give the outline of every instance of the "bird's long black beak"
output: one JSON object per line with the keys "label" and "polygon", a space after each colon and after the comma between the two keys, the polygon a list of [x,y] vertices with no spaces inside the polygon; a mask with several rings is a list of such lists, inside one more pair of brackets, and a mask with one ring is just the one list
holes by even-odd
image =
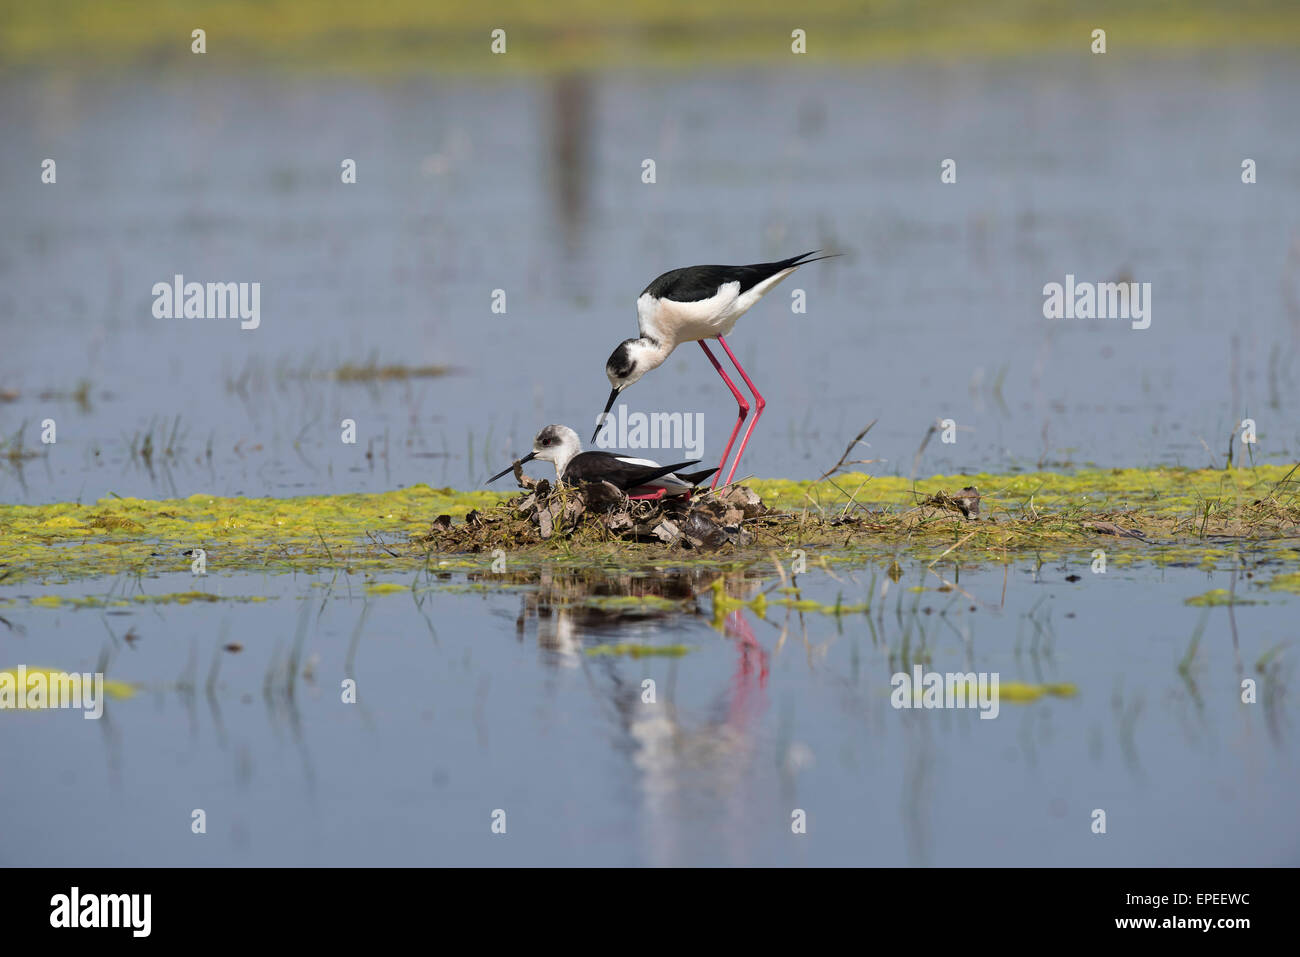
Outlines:
{"label": "bird's long black beak", "polygon": [[515,463],[488,479],[484,484],[488,484],[513,471],[516,465],[525,463],[535,458],[536,452],[530,452]]}
{"label": "bird's long black beak", "polygon": [[613,388],[611,392],[604,411],[598,421],[598,423],[590,441],[594,442],[604,423],[605,419],[621,391],[617,388]]}

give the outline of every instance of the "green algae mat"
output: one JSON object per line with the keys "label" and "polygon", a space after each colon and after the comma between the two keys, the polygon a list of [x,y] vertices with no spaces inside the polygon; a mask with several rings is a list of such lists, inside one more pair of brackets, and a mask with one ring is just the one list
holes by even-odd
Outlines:
{"label": "green algae mat", "polygon": [[[748,483],[766,507],[763,516],[739,523],[748,530],[745,543],[700,550],[681,543],[614,540],[600,528],[571,530],[542,539],[535,527],[512,519],[520,495],[415,486],[386,493],[284,498],[225,498],[202,494],[166,501],[111,497],[90,504],[0,505],[0,584],[53,583],[124,574],[141,576],[190,571],[200,549],[208,574],[238,571],[282,572],[340,570],[348,573],[439,568],[489,568],[496,554],[517,562],[635,567],[668,563],[745,564],[801,547],[831,561],[914,560],[949,563],[1003,562],[1033,554],[1043,561],[1104,550],[1108,562],[1121,565],[1137,561],[1214,568],[1248,554],[1255,565],[1293,565],[1274,569],[1277,588],[1294,592],[1300,563],[1300,466],[1262,466],[1229,470],[1097,469],[1069,473],[977,474],[910,479],[849,473],[822,482],[758,481]],[[969,516],[949,506],[969,486],[979,490],[979,514]],[[439,528],[466,529],[474,534],[439,535]]]}
{"label": "green algae mat", "polygon": [[[585,0],[500,0],[493,4],[434,4],[413,0],[369,4],[324,0],[306,6],[272,2],[125,0],[103,5],[60,0],[25,3],[8,0],[0,5],[0,63],[21,66],[59,61],[83,68],[143,61],[157,67],[193,62],[192,30],[204,29],[205,55],[230,68],[258,63],[309,70],[347,71],[381,75],[404,71],[550,72],[633,66],[647,68],[795,61],[854,63],[889,61],[907,57],[1002,57],[1060,51],[1088,53],[1093,28],[1105,27],[1116,50],[1221,49],[1226,46],[1294,47],[1300,37],[1300,9],[1279,0],[1255,2],[1247,10],[1215,0],[1183,0],[1175,6],[1159,0],[1093,0],[1085,10],[1069,0],[1004,0],[976,5],[955,0],[808,0],[795,6],[775,0],[748,0],[740,17],[733,3],[632,0],[614,4]],[[795,56],[796,28],[805,41]]]}

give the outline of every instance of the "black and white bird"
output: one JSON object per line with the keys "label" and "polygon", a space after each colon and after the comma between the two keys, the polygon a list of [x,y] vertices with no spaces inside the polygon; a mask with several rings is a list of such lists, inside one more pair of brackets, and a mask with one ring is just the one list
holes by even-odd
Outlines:
{"label": "black and white bird", "polygon": [[598,434],[604,419],[623,390],[663,363],[680,343],[697,341],[738,402],[738,415],[712,484],[716,487],[739,430],[750,410],[749,404],[704,341],[716,337],[755,399],[754,416],[742,439],[726,483],[730,484],[749,438],[767,404],[722,337],[730,334],[737,320],[779,282],[796,271],[799,266],[832,256],[817,256],[815,251],[775,262],[737,266],[707,265],[680,268],[664,273],[648,285],[637,300],[639,337],[625,340],[612,352],[605,369],[612,389],[593,438]]}
{"label": "black and white bird", "polygon": [[[554,463],[558,481],[567,484],[606,481],[635,498],[653,498],[677,496],[688,493],[714,473],[717,468],[690,473],[677,471],[683,468],[698,464],[698,460],[665,466],[650,460],[620,455],[602,451],[582,451],[579,436],[571,429],[562,425],[547,425],[535,436],[533,450],[520,459],[520,463],[536,459]],[[486,481],[490,483],[514,470],[513,464]]]}

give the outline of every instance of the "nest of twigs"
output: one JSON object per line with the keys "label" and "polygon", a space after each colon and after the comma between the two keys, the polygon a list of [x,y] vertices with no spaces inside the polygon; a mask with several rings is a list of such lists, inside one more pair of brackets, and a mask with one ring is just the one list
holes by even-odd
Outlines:
{"label": "nest of twigs", "polygon": [[529,478],[516,468],[516,478],[524,492],[487,512],[472,511],[457,525],[446,515],[439,516],[425,535],[415,537],[415,541],[451,551],[474,551],[534,543],[559,537],[580,538],[585,541],[620,540],[647,542],[698,549],[714,549],[730,544],[745,546],[751,538],[743,523],[769,512],[752,489],[741,486],[659,499],[634,499],[606,481],[569,486]]}

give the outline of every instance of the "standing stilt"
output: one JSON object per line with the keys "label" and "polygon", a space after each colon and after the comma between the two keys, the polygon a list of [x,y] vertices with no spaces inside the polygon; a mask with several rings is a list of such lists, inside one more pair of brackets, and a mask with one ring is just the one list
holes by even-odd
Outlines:
{"label": "standing stilt", "polygon": [[[748,414],[750,408],[748,402],[723,369],[721,365],[708,347],[704,340],[698,340],[699,344],[734,396],[738,404],[738,418],[733,428],[720,462],[718,471],[714,476],[710,488],[716,488],[740,428]],[[728,347],[723,343],[724,349]]]}
{"label": "standing stilt", "polygon": [[[730,472],[726,478],[724,484],[730,484],[735,474],[751,433],[765,409],[766,403],[726,343],[722,336],[718,336],[718,341],[735,366],[740,375],[753,394],[755,402],[754,411],[755,413],[742,439]],[[715,483],[721,472],[715,475]],[[743,401],[737,392],[738,400]],[[734,440],[735,432],[733,431],[732,439]],[[731,446],[729,441],[728,450]],[[733,387],[733,392],[737,391]]]}

